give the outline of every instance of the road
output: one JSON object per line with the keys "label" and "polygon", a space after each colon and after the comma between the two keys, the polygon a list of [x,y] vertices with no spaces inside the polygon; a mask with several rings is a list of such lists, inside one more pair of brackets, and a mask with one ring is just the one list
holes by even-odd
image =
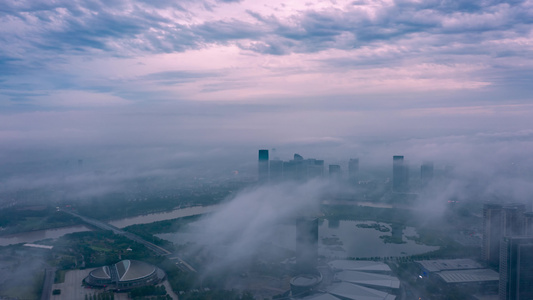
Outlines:
{"label": "road", "polygon": [[46,268],[45,270],[45,274],[41,296],[41,300],[49,300],[51,296],[52,292],[52,287],[54,282],[56,269],[54,268]]}

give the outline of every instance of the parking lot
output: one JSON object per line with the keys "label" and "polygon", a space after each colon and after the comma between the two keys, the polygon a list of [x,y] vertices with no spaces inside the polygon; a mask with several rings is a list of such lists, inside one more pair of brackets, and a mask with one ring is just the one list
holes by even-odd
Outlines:
{"label": "parking lot", "polygon": [[[68,271],[65,275],[65,281],[62,283],[53,285],[52,290],[58,289],[62,290],[60,295],[52,295],[51,300],[85,300],[85,295],[91,295],[96,293],[103,292],[103,289],[97,289],[85,288],[82,284],[83,279],[94,269],[87,269],[83,270],[74,270]],[[128,300],[127,293],[115,293],[114,299],[119,300]]]}

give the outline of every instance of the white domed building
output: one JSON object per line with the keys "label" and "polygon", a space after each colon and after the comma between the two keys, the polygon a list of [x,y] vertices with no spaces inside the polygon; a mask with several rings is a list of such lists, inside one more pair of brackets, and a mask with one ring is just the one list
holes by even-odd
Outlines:
{"label": "white domed building", "polygon": [[123,260],[113,265],[100,267],[90,272],[88,276],[84,279],[84,283],[94,287],[104,287],[117,290],[125,290],[138,287],[157,284],[164,280],[166,275],[162,270],[152,265],[145,262],[133,260]]}

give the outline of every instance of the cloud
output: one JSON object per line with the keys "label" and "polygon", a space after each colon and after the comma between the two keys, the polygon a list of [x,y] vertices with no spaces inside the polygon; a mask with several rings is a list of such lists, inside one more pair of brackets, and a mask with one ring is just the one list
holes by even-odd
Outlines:
{"label": "cloud", "polygon": [[281,224],[295,222],[298,217],[317,216],[320,198],[326,190],[325,182],[313,181],[302,184],[286,184],[258,187],[242,191],[222,205],[221,209],[202,219],[196,224],[201,232],[197,233],[199,246],[208,250],[216,258],[210,265],[208,272],[223,269],[234,264],[246,261],[258,252],[264,244],[275,240],[277,233],[277,226]]}
{"label": "cloud", "polygon": [[[81,140],[62,129],[73,127],[88,138],[81,143],[117,143],[134,145],[138,143],[192,143],[289,144],[295,141],[338,139],[373,136],[388,139],[400,135],[404,138],[513,131],[530,128],[530,79],[533,68],[531,26],[533,7],[528,1],[356,1],[321,2],[245,1],[234,2],[214,1],[114,1],[4,1],[0,6],[0,106],[3,122],[1,139],[29,146],[44,143],[60,140],[61,131],[77,143]],[[138,139],[139,131],[147,136]]]}

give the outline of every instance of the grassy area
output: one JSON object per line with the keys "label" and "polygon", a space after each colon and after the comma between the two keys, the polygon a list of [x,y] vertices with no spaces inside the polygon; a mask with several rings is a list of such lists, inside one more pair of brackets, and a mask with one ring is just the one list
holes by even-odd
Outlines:
{"label": "grassy area", "polygon": [[56,270],[54,279],[54,283],[56,284],[63,283],[65,280],[65,276],[67,271],[65,270]]}
{"label": "grassy area", "polygon": [[94,246],[90,246],[91,249],[95,251],[104,252],[108,252],[112,251],[112,249],[101,247]]}
{"label": "grassy area", "polygon": [[165,248],[169,250],[173,250],[174,246],[171,242],[158,238],[154,234],[175,232],[184,226],[191,222],[198,220],[202,216],[190,216],[176,219],[160,221],[147,224],[142,224],[132,225],[124,228],[123,230],[133,233],[157,245]]}

